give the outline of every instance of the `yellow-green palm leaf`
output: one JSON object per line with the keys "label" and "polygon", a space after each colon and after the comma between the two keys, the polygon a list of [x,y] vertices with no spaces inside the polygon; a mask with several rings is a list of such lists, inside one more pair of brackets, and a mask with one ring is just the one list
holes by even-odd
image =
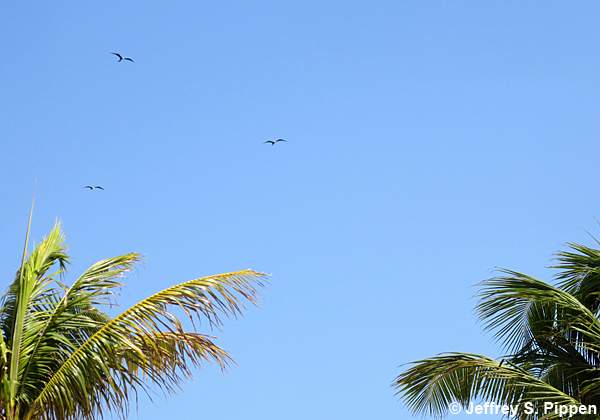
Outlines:
{"label": "yellow-green palm leaf", "polygon": [[229,355],[215,343],[214,338],[199,332],[197,328],[219,326],[224,318],[241,314],[245,302],[256,302],[256,288],[262,284],[263,274],[250,269],[193,279],[168,288],[145,298],[113,318],[103,311],[112,303],[113,291],[122,285],[122,278],[141,257],[133,253],[102,260],[92,265],[70,285],[62,283],[68,262],[61,227],[57,225],[30,253],[24,252],[22,262],[12,283],[2,299],[0,309],[0,419],[96,419],[109,412],[125,417],[132,397],[136,402],[138,393],[147,393],[150,389],[174,392],[183,380],[191,375],[192,367],[210,361],[223,368],[231,361]]}

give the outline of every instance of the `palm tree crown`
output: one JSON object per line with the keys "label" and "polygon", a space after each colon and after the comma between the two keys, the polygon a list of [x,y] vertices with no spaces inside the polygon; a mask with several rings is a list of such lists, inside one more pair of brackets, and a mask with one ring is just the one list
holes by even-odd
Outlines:
{"label": "palm tree crown", "polygon": [[[545,401],[560,406],[600,406],[600,250],[577,244],[569,244],[569,251],[558,253],[557,282],[555,286],[514,271],[502,270],[501,275],[483,282],[477,310],[486,328],[495,331],[495,336],[503,346],[506,355],[498,360],[477,354],[461,353],[448,353],[415,362],[395,379],[394,386],[408,406],[415,413],[442,416],[448,413],[449,404],[457,402],[465,406],[474,401],[480,400],[519,407],[519,419],[559,418],[555,411],[547,412],[543,405]],[[525,412],[527,406],[531,412]]]}
{"label": "palm tree crown", "polygon": [[[61,282],[69,260],[59,224],[28,254],[26,244],[22,261],[15,278],[3,297],[0,306],[0,419],[89,419],[102,417],[110,411],[125,418],[131,397],[137,401],[138,393],[158,389],[168,393],[174,391],[182,380],[190,375],[192,366],[211,361],[225,368],[230,359],[227,353],[213,342],[212,338],[197,332],[195,326],[201,320],[209,326],[219,326],[223,317],[240,315],[244,301],[254,302],[263,274],[250,270],[222,274],[190,280],[168,288],[142,300],[113,318],[101,310],[109,304],[113,290],[122,285],[120,279],[140,258],[138,254],[132,253],[102,260],[89,267],[70,286]],[[192,326],[191,332],[185,329],[176,312],[183,314]]]}

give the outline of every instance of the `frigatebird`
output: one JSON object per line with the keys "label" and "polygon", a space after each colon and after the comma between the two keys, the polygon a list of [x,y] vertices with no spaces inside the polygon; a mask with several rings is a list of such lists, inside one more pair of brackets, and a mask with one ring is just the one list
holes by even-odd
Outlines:
{"label": "frigatebird", "polygon": [[126,57],[119,53],[113,52],[110,53],[114,55],[118,58],[118,62],[120,62],[124,60],[127,61],[134,62],[134,60],[132,58]]}
{"label": "frigatebird", "polygon": [[269,140],[264,142],[264,144],[270,143],[273,147],[276,143],[281,142],[286,142],[288,141],[280,138],[279,139],[273,140]]}

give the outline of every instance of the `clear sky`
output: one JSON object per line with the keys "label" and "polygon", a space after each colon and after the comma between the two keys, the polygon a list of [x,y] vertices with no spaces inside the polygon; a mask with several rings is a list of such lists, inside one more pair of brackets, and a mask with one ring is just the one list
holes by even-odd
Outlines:
{"label": "clear sky", "polygon": [[[260,308],[250,308],[244,318],[227,322],[223,330],[213,332],[239,363],[223,375],[213,366],[200,370],[175,398],[141,401],[133,419],[397,419],[409,416],[389,386],[403,363],[445,351],[467,351],[498,355],[499,350],[473,313],[475,286],[499,265],[549,279],[552,254],[569,241],[588,241],[586,230],[600,234],[596,220],[600,198],[598,187],[600,63],[598,23],[600,4],[595,1],[293,1],[186,1],[8,2],[0,4],[0,36],[2,43],[0,99],[0,276],[7,286],[17,266],[33,186],[37,178],[34,235],[38,240],[58,217],[63,221],[73,258],[72,276],[97,259],[134,250],[145,254],[145,262],[129,279],[120,299],[123,306],[176,282],[203,275],[251,267],[272,274],[270,286],[263,290]],[[116,63],[110,51],[120,51],[137,61]],[[261,143],[278,136],[289,140],[274,147]],[[84,184],[103,184],[105,191],[82,190]]]}

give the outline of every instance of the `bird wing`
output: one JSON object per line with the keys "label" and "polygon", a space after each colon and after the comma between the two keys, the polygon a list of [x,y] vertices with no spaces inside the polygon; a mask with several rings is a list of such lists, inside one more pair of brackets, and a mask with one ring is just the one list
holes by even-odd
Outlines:
{"label": "bird wing", "polygon": [[275,143],[275,141],[269,140],[270,141],[265,141],[264,144],[270,143],[270,144],[274,145]]}
{"label": "bird wing", "polygon": [[287,140],[283,139],[278,139],[274,142],[287,142]]}
{"label": "bird wing", "polygon": [[92,190],[95,188],[92,186],[87,185],[82,188],[86,188]]}
{"label": "bird wing", "polygon": [[124,60],[132,62],[134,62],[134,60],[128,57],[127,57],[125,58],[124,59]]}
{"label": "bird wing", "polygon": [[105,189],[101,186],[95,186],[94,188],[102,190],[103,190]]}
{"label": "bird wing", "polygon": [[123,58],[123,56],[121,54],[114,52],[112,52],[110,53],[118,57],[119,59],[120,62]]}

